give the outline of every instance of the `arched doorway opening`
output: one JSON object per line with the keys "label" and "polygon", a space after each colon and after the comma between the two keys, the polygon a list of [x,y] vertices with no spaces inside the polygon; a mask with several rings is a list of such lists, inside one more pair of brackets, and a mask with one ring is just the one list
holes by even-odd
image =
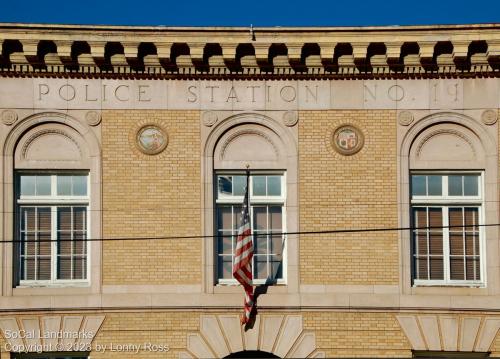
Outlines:
{"label": "arched doorway opening", "polygon": [[233,353],[225,357],[226,358],[279,358],[279,357],[271,353],[266,352],[262,351],[241,351],[239,352]]}

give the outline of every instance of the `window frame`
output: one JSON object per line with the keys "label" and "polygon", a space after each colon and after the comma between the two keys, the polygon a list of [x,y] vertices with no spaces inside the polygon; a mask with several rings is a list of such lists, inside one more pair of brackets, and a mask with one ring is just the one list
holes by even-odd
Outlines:
{"label": "window frame", "polygon": [[[286,211],[287,203],[287,182],[286,171],[268,170],[254,170],[250,172],[249,184],[250,190],[249,196],[250,206],[250,217],[253,236],[254,205],[272,205],[277,204],[281,205],[282,211],[282,233],[286,233],[287,219]],[[215,202],[214,219],[214,228],[215,238],[219,236],[218,219],[218,205],[241,205],[244,200],[244,195],[238,196],[223,196],[219,199],[218,180],[218,176],[240,175],[245,175],[246,171],[228,170],[216,170],[214,173],[214,198]],[[281,177],[281,196],[253,196],[253,177],[258,175],[269,176],[275,175]],[[214,279],[216,286],[222,285],[225,286],[236,286],[240,284],[236,279],[219,278],[218,258],[219,258],[217,239],[214,243],[215,263]],[[282,234],[282,278],[272,282],[273,285],[287,285],[287,238],[286,234]],[[254,279],[252,284],[257,285],[269,284],[268,279]],[[255,264],[255,255],[252,260]],[[232,258],[235,258],[233,253]]]}
{"label": "window frame", "polygon": [[[415,228],[413,212],[413,208],[442,208],[443,243],[443,280],[431,279],[416,279],[416,267],[414,239],[414,229],[410,230],[411,247],[411,271],[412,287],[445,286],[468,287],[478,287],[482,288],[486,287],[486,247],[485,230],[484,226],[485,220],[485,188],[484,184],[485,170],[410,170],[409,176],[410,212],[409,210],[411,228]],[[454,280],[450,279],[450,235],[449,222],[449,208],[465,208],[467,207],[478,208],[480,274],[480,280]],[[478,175],[478,192],[477,196],[452,196],[448,195],[448,180],[449,176],[458,175],[469,175],[471,174]],[[438,175],[443,176],[441,185],[442,189],[441,196],[435,195],[420,195],[414,196],[412,193],[412,175]]]}
{"label": "window frame", "polygon": [[[50,280],[22,280],[20,273],[21,261],[20,250],[16,248],[14,257],[15,265],[15,275],[17,279],[15,283],[15,288],[46,287],[90,287],[91,265],[91,214],[90,210],[91,196],[91,175],[89,171],[78,170],[64,171],[50,171],[18,170],[15,175],[15,201],[14,205],[16,210],[14,218],[15,226],[16,240],[20,241],[21,235],[20,218],[21,208],[26,207],[38,208],[43,207],[51,209],[51,251],[50,255],[51,261],[51,276]],[[86,207],[86,279],[57,279],[57,261],[58,257],[57,240],[57,210],[64,207]],[[21,195],[20,178],[24,175],[31,175],[50,176],[51,190],[51,195]],[[57,180],[58,176],[70,176],[72,175],[86,176],[87,186],[87,193],[85,196],[66,195],[57,195]],[[20,246],[22,242],[16,242],[16,245]]]}

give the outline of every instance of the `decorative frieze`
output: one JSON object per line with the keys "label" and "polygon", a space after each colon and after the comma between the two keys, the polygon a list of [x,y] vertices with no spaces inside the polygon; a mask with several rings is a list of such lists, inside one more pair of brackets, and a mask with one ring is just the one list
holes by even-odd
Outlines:
{"label": "decorative frieze", "polygon": [[482,76],[486,73],[500,72],[499,50],[500,30],[493,25],[469,25],[440,27],[422,26],[359,28],[254,28],[251,36],[247,28],[192,28],[77,26],[70,28],[54,25],[44,25],[34,26],[14,24],[0,24],[0,40],[3,44],[0,59],[0,72],[49,74],[47,73],[94,74],[101,76],[198,76],[229,76],[234,77],[271,76],[286,77],[295,76],[308,77],[327,76],[344,77],[371,76],[379,78],[414,75],[444,76],[472,73]]}

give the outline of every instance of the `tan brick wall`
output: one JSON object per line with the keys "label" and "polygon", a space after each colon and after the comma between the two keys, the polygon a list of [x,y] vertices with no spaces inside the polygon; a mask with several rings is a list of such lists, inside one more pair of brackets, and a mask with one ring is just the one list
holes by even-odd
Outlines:
{"label": "tan brick wall", "polygon": [[165,352],[150,350],[142,350],[137,354],[125,351],[115,352],[92,352],[92,358],[178,358],[179,351],[186,351],[187,341],[187,333],[199,332],[199,313],[193,312],[171,312],[160,311],[156,312],[134,313],[116,313],[108,314],[103,324],[102,328],[94,340],[93,347],[95,350],[97,344],[109,347],[112,343],[115,347],[122,344],[131,344],[140,345],[144,348],[147,343],[163,345],[167,345],[169,349]]}
{"label": "tan brick wall", "polygon": [[314,331],[316,335],[316,344],[318,349],[324,351],[327,357],[411,357],[410,345],[399,325],[393,313],[382,313],[330,312],[310,312],[304,314],[304,329]]}
{"label": "tan brick wall", "polygon": [[[201,235],[200,139],[199,111],[103,111],[102,118],[103,215],[103,238],[177,236]],[[180,239],[179,240],[107,241],[103,242],[103,284],[192,284],[201,282],[201,239]],[[161,125],[168,134],[169,143],[165,151],[155,156],[150,156],[140,153],[135,146],[135,136],[138,129],[146,123],[155,123]]]}
{"label": "tan brick wall", "polygon": [[[350,111],[300,111],[299,132],[299,163],[300,231],[322,231],[336,229],[398,227],[397,194],[396,119],[396,111],[381,110],[377,111],[354,110]],[[352,234],[302,235],[300,239],[300,275],[302,284],[398,284],[398,232],[371,232]],[[330,142],[335,129],[342,123],[349,123],[358,127],[364,133],[365,143],[361,151],[351,156],[343,156],[334,151]]]}

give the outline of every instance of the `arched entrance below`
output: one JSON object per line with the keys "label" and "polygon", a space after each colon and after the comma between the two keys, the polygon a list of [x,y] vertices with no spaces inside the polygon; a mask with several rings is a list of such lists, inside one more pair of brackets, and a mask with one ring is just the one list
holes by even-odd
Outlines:
{"label": "arched entrance below", "polygon": [[266,352],[262,351],[257,351],[253,350],[255,351],[242,351],[230,354],[224,358],[279,358],[279,357],[271,353]]}

